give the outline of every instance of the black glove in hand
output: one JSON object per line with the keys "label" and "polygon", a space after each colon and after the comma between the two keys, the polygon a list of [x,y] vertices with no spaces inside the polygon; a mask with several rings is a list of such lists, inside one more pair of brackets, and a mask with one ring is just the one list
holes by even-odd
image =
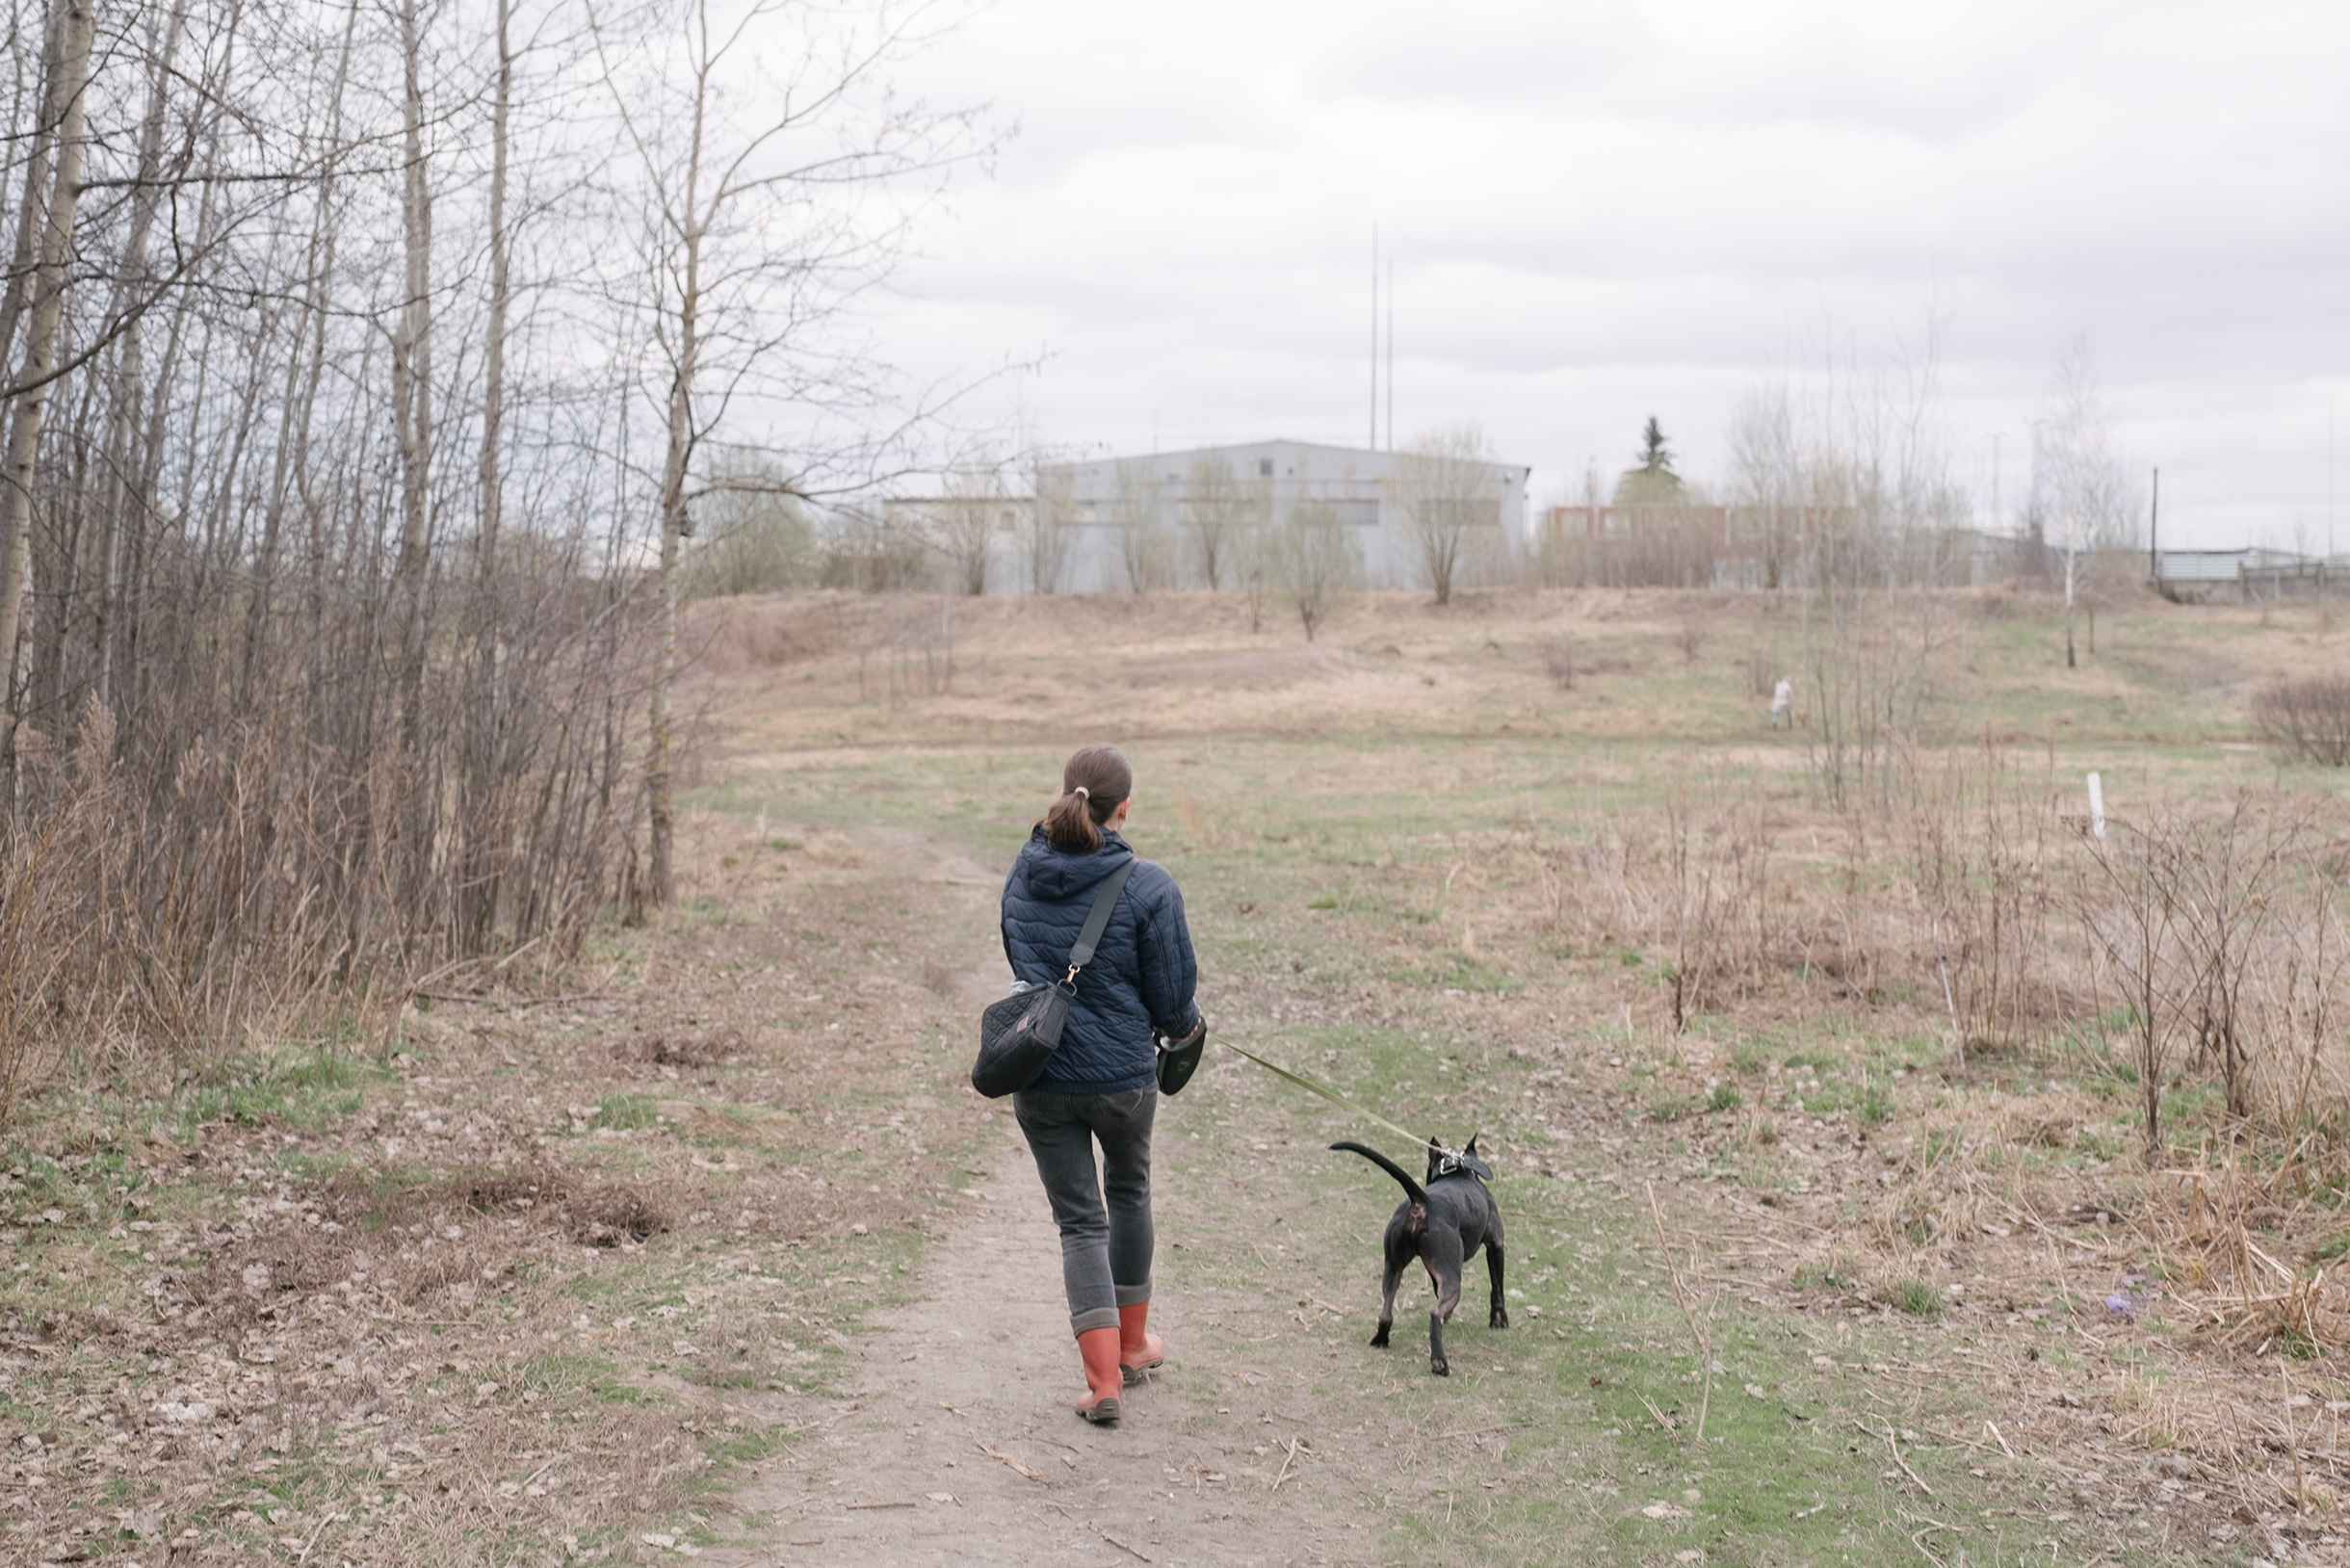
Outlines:
{"label": "black glove in hand", "polygon": [[1196,1070],[1203,1056],[1207,1028],[1204,1016],[1198,1016],[1188,1032],[1178,1040],[1160,1035],[1157,1061],[1158,1084],[1162,1094],[1172,1096],[1182,1089]]}

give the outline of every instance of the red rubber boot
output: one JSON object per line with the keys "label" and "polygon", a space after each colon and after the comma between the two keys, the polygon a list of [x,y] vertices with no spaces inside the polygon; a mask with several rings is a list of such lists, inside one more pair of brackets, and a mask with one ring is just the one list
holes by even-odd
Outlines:
{"label": "red rubber boot", "polygon": [[1084,1331],[1077,1336],[1089,1394],[1086,1398],[1078,1402],[1076,1408],[1088,1422],[1111,1424],[1119,1420],[1123,1379],[1118,1361],[1119,1348],[1118,1330],[1108,1326]]}
{"label": "red rubber boot", "polygon": [[1149,1306],[1146,1302],[1119,1308],[1120,1323],[1119,1362],[1124,1385],[1131,1386],[1143,1382],[1148,1372],[1161,1367],[1164,1360],[1164,1347],[1160,1337],[1145,1330]]}

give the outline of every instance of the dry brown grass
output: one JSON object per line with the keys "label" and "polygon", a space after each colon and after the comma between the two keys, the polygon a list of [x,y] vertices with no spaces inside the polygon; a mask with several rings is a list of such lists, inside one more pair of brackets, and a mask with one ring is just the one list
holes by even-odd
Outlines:
{"label": "dry brown grass", "polygon": [[[1177,773],[1168,814],[1210,858],[1286,852],[1248,800],[1211,782],[1218,739],[1258,744],[1249,764],[1300,770],[1270,787],[1344,797],[1370,767],[1395,794],[1475,797],[1425,842],[1349,845],[1361,870],[1322,874],[1343,913],[1351,887],[1410,922],[1346,921],[1347,982],[1285,1001],[1279,1022],[1323,1027],[1434,1022],[1448,1038],[1492,1042],[1549,1126],[1591,1131],[1607,1165],[1714,1177],[1678,1195],[1773,1265],[1777,1284],[1738,1283],[1824,1335],[1855,1321],[1933,1331],[1915,1376],[1957,1376],[1998,1427],[1962,1439],[2046,1479],[2048,1505],[2125,1518],[2155,1495],[2252,1548],[2323,1519],[2339,1487],[2343,1322],[2332,1271],[2344,1170],[2335,1132],[2350,1083],[2338,1032],[2340,934],[2330,897],[2339,808],[2294,779],[2289,799],[2249,742],[2261,680],[2324,670],[2333,653],[2295,618],[2117,601],[2099,616],[2099,654],[2066,676],[2046,595],[2005,588],[1937,596],[1939,680],[1966,663],[1964,738],[1893,754],[1885,795],[1824,812],[1802,788],[1805,734],[1769,739],[1762,698],[1802,637],[1790,596],[1547,591],[1471,594],[1443,612],[1404,595],[1371,595],[1335,619],[1310,661],[1292,634],[1251,637],[1240,604],[1197,597],[978,606],[957,645],[974,680],[901,712],[821,700],[842,658],[739,691],[761,705],[760,748],[891,742],[999,746],[1048,713],[1060,733],[1101,732],[1204,772]],[[2081,772],[2105,768],[2113,848],[2172,815],[2200,888],[2260,940],[2174,944],[2159,990],[2163,1162],[2148,1168],[2125,976],[2094,937],[2121,895],[2086,840]],[[2242,858],[2213,835],[2249,787],[2251,823],[2314,811],[2270,878],[2210,874]],[[1554,748],[1508,776],[1587,778],[1591,806],[1475,789],[1517,737]],[[1442,1000],[1392,978],[1452,963],[1491,981]],[[2221,951],[2233,1013],[2209,1012],[2196,978]],[[1552,1164],[1550,1137],[1531,1128],[1508,1155],[1522,1169]],[[1433,1097],[1481,1120],[1496,1109],[1472,1081]],[[1699,615],[1713,631],[1685,658],[1680,634]],[[1251,890],[1220,918],[1262,920]]]}
{"label": "dry brown grass", "polygon": [[[47,1090],[20,1126],[18,1197],[0,1199],[22,1271],[0,1275],[0,1431],[15,1479],[9,1540],[114,1557],[170,1549],[173,1563],[239,1562],[259,1552],[357,1563],[561,1561],[568,1539],[608,1550],[627,1529],[675,1528],[718,1465],[759,1456],[804,1409],[793,1392],[828,1377],[855,1311],[887,1293],[911,1228],[929,1223],[972,1124],[967,1107],[902,1085],[957,1003],[925,984],[914,954],[866,958],[854,989],[832,985],[829,943],[891,946],[912,902],[936,897],[896,858],[825,838],[700,821],[687,838],[692,891],[724,895],[737,913],[685,916],[527,991],[453,992],[405,1015],[391,1069],[359,1065],[320,1095],[245,1101],[236,1114],[144,1132],[137,1106]],[[826,1021],[860,1032],[847,1049]]]}

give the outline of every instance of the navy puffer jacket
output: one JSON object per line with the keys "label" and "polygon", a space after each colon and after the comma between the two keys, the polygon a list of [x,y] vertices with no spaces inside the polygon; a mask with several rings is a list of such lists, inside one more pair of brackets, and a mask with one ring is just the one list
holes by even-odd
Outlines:
{"label": "navy puffer jacket", "polygon": [[[1142,860],[1126,879],[1091,963],[1080,975],[1058,1045],[1031,1088],[1068,1094],[1113,1094],[1151,1085],[1157,1076],[1153,1026],[1180,1037],[1195,1021],[1196,964],[1178,886],[1163,867]],[[1092,893],[1102,878],[1136,857],[1119,833],[1107,832],[1102,849],[1080,854],[1055,849],[1039,825],[1010,868],[1003,895],[1002,930],[1005,955],[1016,978],[1036,985],[1060,980],[1091,906]]]}

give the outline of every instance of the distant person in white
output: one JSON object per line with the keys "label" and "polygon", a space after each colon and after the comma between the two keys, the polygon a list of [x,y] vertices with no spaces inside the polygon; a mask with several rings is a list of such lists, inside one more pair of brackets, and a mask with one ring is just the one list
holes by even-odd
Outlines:
{"label": "distant person in white", "polygon": [[1771,726],[1774,730],[1789,726],[1791,719],[1792,690],[1789,682],[1782,677],[1775,685],[1770,707]]}

